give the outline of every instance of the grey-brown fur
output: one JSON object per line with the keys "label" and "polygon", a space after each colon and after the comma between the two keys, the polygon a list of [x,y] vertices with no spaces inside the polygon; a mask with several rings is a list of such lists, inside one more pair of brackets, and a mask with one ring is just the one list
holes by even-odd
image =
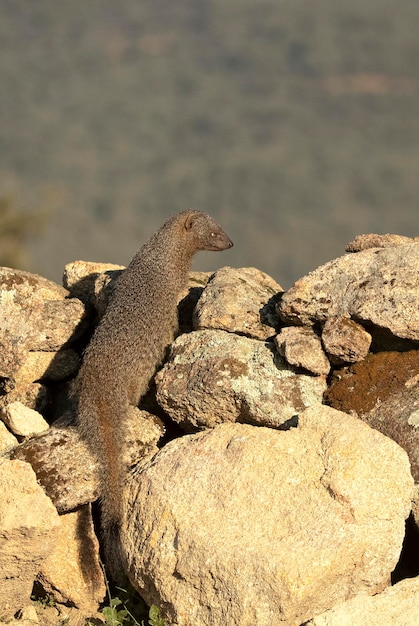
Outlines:
{"label": "grey-brown fur", "polygon": [[210,216],[198,211],[186,211],[171,217],[139,251],[119,278],[107,309],[85,353],[83,363],[74,386],[77,403],[78,422],[82,435],[97,456],[101,466],[102,530],[107,567],[112,577],[118,580],[123,579],[125,566],[119,538],[122,488],[127,469],[123,462],[124,423],[129,405],[136,406],[147,390],[150,381],[163,360],[167,346],[172,342],[177,330],[177,304],[179,295],[186,285],[193,255],[200,250],[225,250],[233,245],[222,229]]}

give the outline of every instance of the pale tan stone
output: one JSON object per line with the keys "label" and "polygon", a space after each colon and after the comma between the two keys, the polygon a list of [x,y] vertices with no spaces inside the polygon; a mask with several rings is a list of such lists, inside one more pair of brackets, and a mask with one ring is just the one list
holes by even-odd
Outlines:
{"label": "pale tan stone", "polygon": [[338,365],[356,362],[366,357],[369,351],[372,339],[371,335],[360,325],[346,316],[335,316],[327,318],[322,331],[322,340],[324,348],[332,362]]}
{"label": "pale tan stone", "polygon": [[13,379],[15,384],[22,387],[39,380],[63,380],[70,377],[76,373],[80,365],[80,359],[77,353],[71,347],[58,352],[42,351],[28,351],[18,369],[14,372]]}
{"label": "pale tan stone", "polygon": [[99,563],[99,545],[94,531],[90,505],[85,505],[76,511],[60,516],[60,529],[54,549],[42,564],[38,579],[45,591],[51,593],[59,603],[72,603],[79,608],[90,611],[96,611],[106,592],[103,573]]}
{"label": "pale tan stone", "polygon": [[364,595],[359,595],[339,605],[307,622],[307,626],[371,626],[375,625],[384,626],[412,626],[419,623],[419,578],[405,579],[392,587],[388,587],[381,593],[371,597]]}
{"label": "pale tan stone", "polygon": [[56,542],[59,525],[59,519],[57,511],[38,483],[35,474],[29,464],[18,460],[11,461],[3,458],[0,462],[0,589],[0,606],[5,614],[11,616],[29,602],[35,577],[43,562],[52,551]]}
{"label": "pale tan stone", "polygon": [[20,402],[16,401],[7,405],[3,418],[5,422],[12,432],[16,435],[28,437],[41,433],[49,428],[48,422],[43,418],[41,414],[34,410],[27,407]]}
{"label": "pale tan stone", "polygon": [[195,308],[193,319],[193,325],[195,330],[210,329],[218,329],[243,334],[247,336],[264,340],[274,335],[279,322],[275,309],[275,304],[283,290],[281,286],[268,275],[255,268],[237,268],[223,267],[213,274],[208,283]]}
{"label": "pale tan stone", "polygon": [[398,560],[404,537],[404,521],[409,513],[413,484],[407,456],[398,445],[355,418],[318,404],[300,414],[298,428],[282,431],[241,424],[223,424],[201,433],[176,439],[139,466],[127,489],[127,526],[123,535],[129,558],[131,579],[147,602],[162,606],[169,623],[179,626],[217,626],[222,623],[246,626],[296,625],[360,592],[372,594],[383,589]]}
{"label": "pale tan stone", "polygon": [[302,327],[286,327],[281,329],[280,333],[276,335],[274,340],[279,352],[286,360],[290,364],[298,368],[302,368],[317,375],[327,375],[330,370],[330,364],[328,359],[323,350],[320,339],[312,328]]}
{"label": "pale tan stone", "polygon": [[384,248],[375,248],[364,250],[355,254],[349,254],[330,261],[299,280],[286,292],[277,308],[280,316],[287,323],[301,325],[309,325],[317,322],[323,324],[329,317],[345,315],[364,325],[368,324],[368,330],[373,336],[384,331],[398,338],[419,342],[419,284],[417,279],[419,271],[419,242]]}
{"label": "pale tan stone", "polygon": [[18,444],[18,441],[14,435],[10,432],[2,421],[0,421],[0,453],[10,448],[12,448]]}
{"label": "pale tan stone", "polygon": [[390,247],[408,244],[419,240],[419,237],[412,238],[395,234],[363,234],[355,237],[345,248],[345,252],[357,252],[372,248],[379,248]]}

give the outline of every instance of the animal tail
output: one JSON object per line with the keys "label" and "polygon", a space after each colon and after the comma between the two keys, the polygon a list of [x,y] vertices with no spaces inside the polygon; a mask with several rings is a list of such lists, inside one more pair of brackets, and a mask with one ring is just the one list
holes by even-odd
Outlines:
{"label": "animal tail", "polygon": [[101,419],[98,423],[99,439],[102,445],[102,458],[100,464],[100,492],[101,514],[101,526],[105,566],[107,572],[116,583],[122,584],[126,579],[126,561],[121,534],[124,517],[123,495],[125,480],[128,469],[124,460],[124,423],[127,418],[127,407],[121,407],[118,411],[108,406],[101,406]]}

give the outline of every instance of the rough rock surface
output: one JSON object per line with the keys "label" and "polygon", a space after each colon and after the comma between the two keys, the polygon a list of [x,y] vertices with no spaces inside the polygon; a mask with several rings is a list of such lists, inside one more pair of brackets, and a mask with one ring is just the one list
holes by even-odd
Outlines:
{"label": "rough rock surface", "polygon": [[85,444],[81,439],[75,426],[52,426],[47,432],[20,445],[12,453],[11,458],[26,461],[32,466],[39,482],[56,507],[59,513],[62,513],[73,510],[79,506],[96,500],[99,494],[98,483],[98,471],[95,460]]}
{"label": "rough rock surface", "polygon": [[41,414],[19,402],[16,401],[8,405],[3,416],[3,420],[13,433],[20,436],[29,437],[42,432],[49,428],[48,422],[43,418]]}
{"label": "rough rock surface", "polygon": [[381,248],[390,247],[409,244],[419,240],[419,237],[412,238],[395,234],[365,234],[356,236],[345,248],[345,251],[350,252],[358,252],[362,250],[373,248]]}
{"label": "rough rock surface", "polygon": [[18,443],[16,438],[6,427],[4,423],[0,421],[0,454],[4,451],[17,445]]}
{"label": "rough rock surface", "polygon": [[419,483],[419,381],[411,386],[408,381],[407,385],[384,402],[376,406],[368,413],[363,415],[362,419],[372,427],[394,440],[406,451],[409,457],[411,465],[411,472],[416,482]]}
{"label": "rough rock surface", "polygon": [[280,333],[276,335],[274,340],[279,352],[286,360],[290,364],[298,368],[302,368],[317,375],[327,375],[330,370],[330,363],[322,348],[320,339],[316,333],[311,328],[299,327],[286,327],[281,329]]}
{"label": "rough rock surface", "polygon": [[[56,422],[46,433],[31,439],[16,448],[12,453],[12,458],[26,461],[30,463],[40,483],[60,513],[71,511],[79,506],[97,500],[99,493],[98,469],[95,457],[81,438],[76,427],[65,423]],[[127,464],[132,465],[146,454],[157,450],[156,445],[164,430],[160,420],[144,411],[131,408],[131,426],[127,433],[127,445],[124,453]]]}
{"label": "rough rock surface", "polygon": [[96,611],[106,592],[103,573],[99,563],[99,544],[94,531],[90,505],[86,505],[73,512],[60,516],[60,527],[56,543],[52,552],[45,560],[42,565],[37,580],[46,592],[51,593],[59,603],[71,603],[86,611]]}
{"label": "rough rock surface", "polygon": [[297,428],[281,431],[240,424],[223,424],[211,430],[174,440],[138,469],[128,487],[128,510],[125,540],[130,562],[130,578],[148,602],[161,607],[170,624],[193,626],[298,624],[361,592],[372,594],[382,590],[398,559],[404,535],[404,520],[409,514],[413,483],[406,454],[398,445],[357,419],[320,405],[303,411]]}
{"label": "rough rock surface", "polygon": [[4,614],[10,616],[29,602],[34,579],[43,562],[53,549],[59,529],[59,518],[56,510],[37,482],[35,475],[29,464],[20,461],[11,461],[0,458],[0,607]]}
{"label": "rough rock surface", "polygon": [[275,309],[275,303],[284,289],[269,276],[256,268],[237,268],[223,267],[213,274],[208,283],[196,306],[193,317],[193,325],[195,330],[210,329],[218,329],[236,333],[263,340],[275,334],[275,329],[279,323],[279,319]]}
{"label": "rough rock surface", "polygon": [[20,364],[15,368],[13,374],[9,377],[13,378],[13,385],[21,388],[37,381],[54,380],[56,381],[68,378],[76,373],[80,364],[80,360],[77,353],[71,347],[57,352],[49,351],[28,351],[20,360]]}
{"label": "rough rock surface", "polygon": [[172,345],[168,361],[156,377],[157,401],[173,420],[185,428],[210,427],[225,421],[236,421],[277,427],[313,403],[320,403],[326,387],[325,378],[298,373],[281,357],[271,344],[217,330],[201,330],[178,338]]}
{"label": "rough rock surface", "polygon": [[48,401],[48,390],[46,386],[40,383],[30,383],[26,385],[19,385],[17,388],[6,379],[0,382],[0,393],[4,393],[6,395],[0,396],[0,416],[4,414],[8,405],[14,402],[20,402],[27,407],[42,413],[46,408]]}
{"label": "rough rock surface", "polygon": [[413,493],[412,504],[412,513],[413,523],[414,523],[417,530],[419,533],[419,484],[415,482],[414,495]]}
{"label": "rough rock surface", "polygon": [[64,287],[69,291],[71,296],[79,299],[86,304],[95,304],[96,287],[95,283],[99,276],[108,277],[108,279],[113,278],[118,275],[124,268],[124,266],[106,263],[90,262],[79,260],[67,264],[64,269],[63,280]]}
{"label": "rough rock surface", "polygon": [[309,325],[317,322],[323,324],[329,317],[345,315],[364,325],[373,336],[378,330],[382,334],[383,330],[393,337],[419,342],[419,284],[417,279],[419,270],[419,242],[404,245],[364,250],[355,254],[349,254],[328,262],[296,282],[284,295],[278,306],[279,315],[287,323],[301,325]]}
{"label": "rough rock surface", "polygon": [[[219,270],[216,274],[193,272],[179,304],[180,332],[192,334],[177,339],[169,362],[158,377],[162,407],[187,429],[214,424],[216,430],[175,440],[158,452],[157,443],[164,431],[159,419],[132,408],[129,433],[122,454],[126,465],[140,464],[129,490],[127,542],[138,584],[148,590],[147,598],[181,619],[178,624],[200,624],[195,615],[214,625],[299,623],[301,619],[333,617],[323,611],[355,594],[380,590],[400,555],[392,581],[418,575],[419,484],[415,488],[401,556],[402,518],[400,501],[406,462],[397,445],[354,418],[320,406],[327,372],[310,377],[307,372],[320,372],[319,335],[335,367],[325,401],[360,418],[400,444],[408,452],[414,477],[419,481],[419,361],[418,340],[412,337],[418,329],[418,298],[417,261],[419,241],[395,235],[362,235],[346,248],[354,253],[331,262],[301,280],[285,295],[274,280],[253,268]],[[0,536],[0,620],[24,605],[21,621],[11,622],[27,626],[37,621],[31,606],[26,606],[36,572],[43,570],[38,582],[59,602],[53,607],[38,609],[40,626],[81,625],[88,616],[92,624],[101,586],[97,570],[95,541],[83,505],[97,498],[97,470],[94,458],[71,424],[72,407],[68,404],[68,381],[79,367],[79,354],[108,300],[121,266],[76,262],[66,267],[65,289],[39,276],[6,268],[0,269],[0,420],[17,404],[41,413],[48,421],[66,412],[48,431],[20,445],[1,421],[0,434],[7,456],[32,462],[38,479],[61,513],[60,523],[68,525],[53,555],[45,556],[58,537],[54,512],[27,465],[13,465],[14,472],[2,471],[7,459],[0,462]],[[417,593],[406,585],[406,597],[389,591],[372,598],[381,625],[387,623],[378,611],[383,596],[390,625],[400,606],[411,622],[418,621],[406,598]],[[288,365],[268,338],[279,330],[274,304],[281,296],[285,308],[291,303],[292,328],[281,329],[278,347],[294,365]],[[152,386],[141,407],[166,419],[167,439],[180,435],[180,428],[161,413]],[[272,426],[277,430],[235,424],[215,425],[231,419]],[[191,330],[194,309],[196,323],[227,330]],[[25,437],[32,429],[25,423],[17,438]],[[296,422],[300,413],[298,429],[283,430]],[[356,604],[349,623],[356,625]],[[335,368],[359,358],[351,367]],[[369,607],[369,596],[362,596],[362,604]],[[138,478],[152,488],[138,487]],[[236,435],[221,438],[231,428]],[[372,623],[370,614],[359,623]],[[5,612],[4,592],[10,607]],[[93,570],[91,591],[87,582]],[[86,609],[67,606],[72,602]]]}
{"label": "rough rock surface", "polygon": [[[68,298],[68,291],[51,281],[31,273],[5,268],[0,268],[0,342],[4,348],[9,346],[12,352],[21,345],[26,349],[34,350],[55,351],[78,337],[84,329],[85,308],[80,300],[73,298]],[[1,375],[11,376],[14,371],[10,371]]]}
{"label": "rough rock surface", "polygon": [[375,354],[369,354],[364,360],[335,372],[332,378],[327,392],[325,396],[325,402],[336,409],[349,413],[354,413],[360,417],[370,412],[374,407],[378,406],[400,390],[405,390],[405,383],[419,374],[419,350],[404,352],[383,352]]}
{"label": "rough rock surface", "polygon": [[40,624],[40,623],[35,607],[31,605],[27,605],[21,609],[18,613],[18,619],[14,619],[12,618],[7,620],[7,626],[45,626]]}
{"label": "rough rock surface", "polygon": [[360,595],[341,604],[307,622],[306,626],[366,626],[370,625],[391,626],[412,626],[419,623],[419,578],[404,580],[395,585],[372,597]]}
{"label": "rough rock surface", "polygon": [[369,351],[372,340],[371,335],[359,324],[345,316],[335,316],[327,319],[323,327],[322,334],[322,340],[323,346],[330,359],[333,364],[338,365],[357,362],[366,357]]}

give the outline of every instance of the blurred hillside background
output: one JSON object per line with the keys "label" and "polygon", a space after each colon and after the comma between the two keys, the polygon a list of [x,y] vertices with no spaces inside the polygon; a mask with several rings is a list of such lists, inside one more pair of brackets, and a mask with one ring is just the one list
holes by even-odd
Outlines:
{"label": "blurred hillside background", "polygon": [[65,263],[77,259],[127,263],[139,246],[171,213],[191,207],[200,208],[216,216],[236,244],[232,251],[221,255],[202,255],[195,268],[214,269],[222,265],[255,266],[269,273],[285,287],[323,262],[342,254],[346,243],[359,233],[374,232],[419,236],[419,0],[99,0],[60,2],[53,0],[0,0],[0,264],[18,265],[59,281]]}

